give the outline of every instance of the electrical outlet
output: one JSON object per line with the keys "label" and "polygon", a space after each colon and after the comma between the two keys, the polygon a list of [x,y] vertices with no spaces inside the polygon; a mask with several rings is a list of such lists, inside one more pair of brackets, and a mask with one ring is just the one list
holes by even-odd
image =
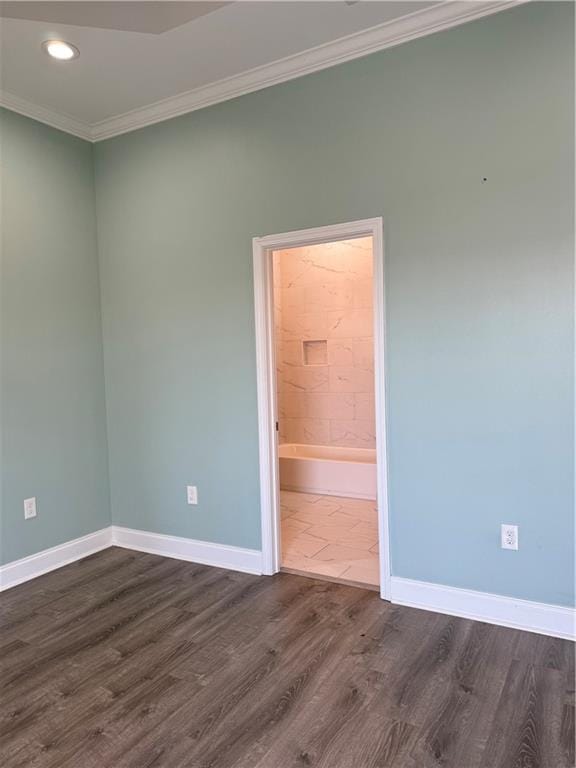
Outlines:
{"label": "electrical outlet", "polygon": [[37,515],[36,502],[36,498],[32,497],[24,500],[24,518],[27,519],[35,518]]}
{"label": "electrical outlet", "polygon": [[518,526],[510,524],[501,524],[501,549],[518,550],[519,546],[518,539]]}
{"label": "electrical outlet", "polygon": [[198,505],[198,496],[197,487],[189,485],[187,488],[187,503],[190,505]]}

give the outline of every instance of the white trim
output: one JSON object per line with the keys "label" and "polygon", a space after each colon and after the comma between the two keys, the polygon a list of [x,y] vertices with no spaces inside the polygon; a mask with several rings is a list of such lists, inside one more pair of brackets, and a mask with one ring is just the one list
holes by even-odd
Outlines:
{"label": "white trim", "polygon": [[380,579],[380,594],[383,599],[390,599],[391,589],[391,566],[388,494],[388,462],[387,437],[386,392],[385,382],[386,370],[385,364],[386,356],[386,319],[383,226],[382,219],[375,219],[372,231],[373,242],[374,338],[375,396],[375,423],[377,466],[377,490],[378,512]]}
{"label": "white trim", "polygon": [[273,311],[272,251],[288,248],[365,236],[373,237],[374,281],[374,347],[376,426],[377,479],[380,568],[380,594],[383,599],[390,599],[390,567],[387,474],[385,368],[384,246],[382,217],[255,238],[253,242],[258,408],[261,519],[263,573],[271,575],[280,569],[280,559],[278,450],[275,424],[277,411],[276,402],[276,376]]}
{"label": "white trim", "polygon": [[258,398],[258,416],[259,450],[261,525],[262,553],[262,570],[265,575],[272,575],[278,572],[280,567],[280,539],[277,521],[279,517],[279,471],[277,441],[275,437],[275,425],[277,410],[277,396],[276,389],[274,327],[271,321],[273,309],[272,260],[266,248],[255,237],[253,241],[255,308],[257,392]]}
{"label": "white trim", "polygon": [[216,567],[260,575],[262,574],[262,556],[260,551],[215,543],[127,528],[120,526],[112,526],[112,545],[134,550]]}
{"label": "white trim", "polygon": [[5,91],[0,91],[0,106],[12,111],[88,141],[93,141],[92,134],[90,125],[81,122],[72,117],[35,104]]}
{"label": "white trim", "polygon": [[112,542],[112,526],[100,530],[42,551],[7,564],[0,567],[0,592],[86,557],[111,546]]}
{"label": "white trim", "polygon": [[523,4],[529,0],[447,0],[437,5],[410,13],[400,18],[384,23],[247,71],[115,116],[88,126],[70,117],[30,103],[11,94],[0,94],[0,105],[88,140],[99,141],[135,130],[281,83],[285,82],[444,30]]}
{"label": "white trim", "polygon": [[568,607],[542,603],[487,593],[424,582],[398,577],[391,577],[391,599],[393,603],[507,627],[576,641],[576,609]]}
{"label": "white trim", "polygon": [[[259,575],[263,573],[263,553],[255,550],[136,530],[118,526],[111,526],[0,567],[0,591],[6,590],[113,546]],[[390,600],[396,604],[564,639],[576,640],[576,609],[453,587],[399,577],[390,577]]]}
{"label": "white trim", "polygon": [[91,127],[93,141],[98,141],[125,133],[303,76],[391,47],[498,12],[522,3],[527,0],[505,0],[488,2],[464,0],[448,0],[438,5],[414,12],[391,22],[385,23],[224,79],[220,80],[97,123]]}

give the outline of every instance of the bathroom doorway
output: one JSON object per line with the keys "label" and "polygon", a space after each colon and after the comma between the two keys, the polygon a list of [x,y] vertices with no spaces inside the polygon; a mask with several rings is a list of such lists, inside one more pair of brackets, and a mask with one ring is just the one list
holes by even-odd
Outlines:
{"label": "bathroom doorway", "polygon": [[263,567],[265,574],[282,570],[379,590],[382,597],[389,598],[389,578],[384,371],[384,306],[382,220],[372,220],[254,239],[254,256],[257,335]]}

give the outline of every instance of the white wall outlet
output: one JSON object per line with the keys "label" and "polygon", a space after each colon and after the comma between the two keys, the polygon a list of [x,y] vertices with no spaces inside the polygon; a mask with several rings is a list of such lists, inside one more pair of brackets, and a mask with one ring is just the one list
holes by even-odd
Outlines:
{"label": "white wall outlet", "polygon": [[36,498],[32,497],[24,500],[24,518],[27,519],[35,518],[37,515],[36,502]]}
{"label": "white wall outlet", "polygon": [[189,485],[187,487],[187,503],[190,505],[198,505],[198,496],[197,487]]}
{"label": "white wall outlet", "polygon": [[518,537],[518,526],[510,524],[501,524],[501,548],[513,550],[518,550],[519,546]]}

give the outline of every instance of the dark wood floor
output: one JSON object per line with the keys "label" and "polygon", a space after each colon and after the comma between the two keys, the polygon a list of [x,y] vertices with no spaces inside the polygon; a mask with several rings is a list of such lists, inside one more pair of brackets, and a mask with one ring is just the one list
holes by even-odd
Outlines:
{"label": "dark wood floor", "polygon": [[1,729],[0,764],[5,768],[305,768],[574,768],[574,653],[569,642],[382,603],[375,592],[284,574],[271,578],[245,575],[112,548],[0,595],[2,611]]}

